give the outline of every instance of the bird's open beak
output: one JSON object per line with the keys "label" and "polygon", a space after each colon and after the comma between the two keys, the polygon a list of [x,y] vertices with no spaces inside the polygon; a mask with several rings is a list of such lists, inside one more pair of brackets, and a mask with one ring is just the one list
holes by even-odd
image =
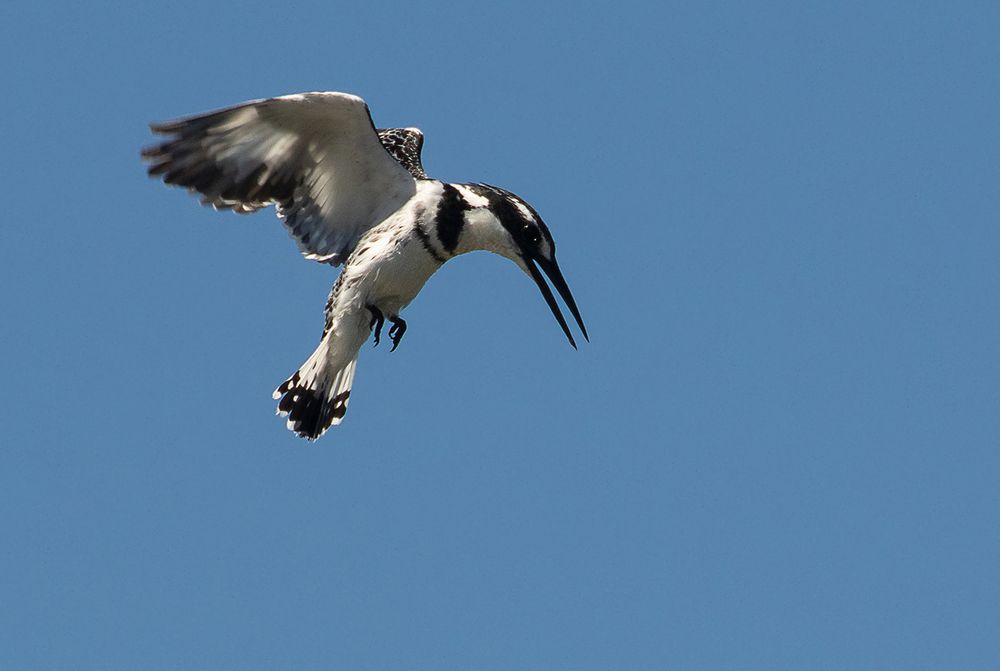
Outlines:
{"label": "bird's open beak", "polygon": [[540,266],[556,289],[578,324],[585,339],[589,342],[589,337],[576,303],[566,282],[555,260],[549,260],[539,257],[534,258],[526,258],[525,263],[531,277],[536,283],[553,314],[573,347],[578,348],[576,343],[552,293],[535,264]]}

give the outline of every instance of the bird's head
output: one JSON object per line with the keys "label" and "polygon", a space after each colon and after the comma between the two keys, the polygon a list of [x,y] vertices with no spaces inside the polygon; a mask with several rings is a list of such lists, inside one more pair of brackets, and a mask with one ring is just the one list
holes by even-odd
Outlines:
{"label": "bird's head", "polygon": [[491,193],[483,193],[490,201],[489,208],[509,236],[504,245],[495,250],[515,262],[537,285],[550,309],[573,347],[578,347],[551,290],[542,275],[543,271],[561,297],[576,321],[585,339],[589,342],[589,337],[576,303],[556,260],[554,241],[546,225],[534,209],[514,194],[495,187],[486,187]]}

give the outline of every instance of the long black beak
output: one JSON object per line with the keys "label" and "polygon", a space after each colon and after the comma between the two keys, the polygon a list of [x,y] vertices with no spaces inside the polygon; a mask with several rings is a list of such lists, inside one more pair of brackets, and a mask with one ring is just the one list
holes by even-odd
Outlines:
{"label": "long black beak", "polygon": [[575,319],[585,339],[589,342],[589,337],[578,308],[567,284],[555,260],[550,260],[539,257],[533,259],[525,257],[525,263],[531,276],[538,286],[550,309],[573,347],[577,349],[577,345],[552,293],[535,264],[536,262],[544,271]]}

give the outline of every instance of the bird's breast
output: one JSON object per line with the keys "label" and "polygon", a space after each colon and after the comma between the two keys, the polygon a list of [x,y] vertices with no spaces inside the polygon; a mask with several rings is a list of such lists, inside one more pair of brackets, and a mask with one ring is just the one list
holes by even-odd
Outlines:
{"label": "bird's breast", "polygon": [[413,300],[433,273],[440,267],[441,263],[430,255],[416,235],[409,232],[400,235],[395,245],[391,245],[381,257],[372,259],[368,273],[370,279],[369,300],[376,305],[387,314],[396,314]]}

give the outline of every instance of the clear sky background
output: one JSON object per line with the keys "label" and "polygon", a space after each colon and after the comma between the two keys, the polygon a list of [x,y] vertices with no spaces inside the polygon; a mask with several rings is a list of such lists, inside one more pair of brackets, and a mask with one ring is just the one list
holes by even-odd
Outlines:
{"label": "clear sky background", "polygon": [[[0,468],[0,668],[12,669],[997,669],[1000,664],[1000,188],[1000,6],[995,2],[865,2],[396,4],[390,3],[5,3],[0,12],[3,225],[0,234],[2,464]],[[152,141],[146,124],[260,97],[310,90],[348,90],[368,100],[377,124],[421,126],[427,172],[446,181],[489,181],[522,195],[547,219],[593,340],[572,351],[531,281],[502,258],[476,253],[447,264],[405,313],[410,328],[399,350],[364,350],[346,422],[314,445],[299,441],[274,416],[270,393],[315,347],[334,270],[302,260],[273,214],[219,214],[145,176],[138,149]]]}

